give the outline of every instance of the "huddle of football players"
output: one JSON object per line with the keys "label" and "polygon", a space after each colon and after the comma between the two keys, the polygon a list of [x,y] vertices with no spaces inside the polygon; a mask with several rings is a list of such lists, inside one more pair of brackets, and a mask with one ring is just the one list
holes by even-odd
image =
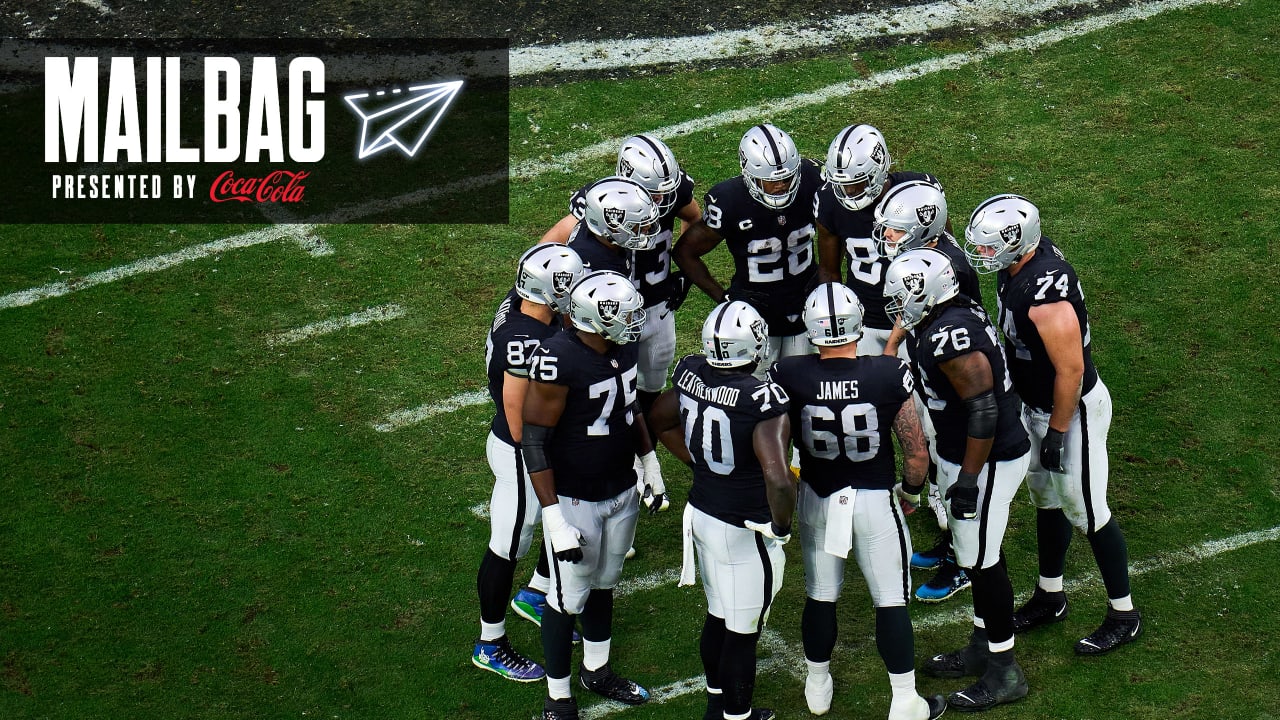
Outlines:
{"label": "huddle of football players", "polygon": [[[486,365],[495,412],[486,452],[495,480],[490,506],[491,536],[477,575],[481,628],[472,663],[514,681],[546,681],[543,720],[579,718],[570,680],[573,643],[582,643],[581,687],[614,701],[641,705],[652,694],[611,667],[613,599],[642,509],[654,514],[670,505],[656,445],[692,468],[692,483],[683,513],[681,585],[701,581],[708,605],[698,648],[706,680],[706,720],[769,720],[775,713],[753,704],[756,646],[784,577],[786,544],[797,530],[806,588],[800,635],[808,671],[803,692],[811,714],[825,715],[837,699],[831,668],[846,561],[852,551],[875,607],[875,643],[890,680],[889,720],[932,720],[948,709],[980,711],[1027,696],[1028,680],[1013,653],[1014,635],[1067,618],[1063,575],[1074,527],[1086,534],[1109,599],[1102,625],[1074,645],[1078,655],[1104,654],[1139,637],[1143,624],[1129,592],[1127,545],[1106,500],[1111,399],[1092,362],[1090,332],[1081,283],[1059,247],[1042,234],[1038,208],[1020,195],[997,194],[974,209],[960,244],[953,237],[943,185],[929,173],[890,171],[891,159],[882,133],[867,124],[846,126],[831,142],[823,165],[802,157],[787,132],[764,122],[747,130],[739,145],[740,175],[715,184],[698,204],[692,180],[663,141],[648,134],[627,138],[619,151],[616,172],[573,193],[568,214],[519,259],[515,286],[500,304],[488,334]],[[914,635],[909,611],[912,567],[937,570],[913,597],[935,603],[972,587],[973,626],[967,645],[923,659],[923,672],[941,678],[976,678],[946,697],[917,692]],[[1017,609],[1002,547],[1014,496],[1025,480],[1035,507],[1039,578],[1030,599]],[[675,362],[675,314],[695,284],[717,304],[702,324],[702,351]],[[507,607],[541,626],[542,663],[513,649],[504,630]],[[935,548],[914,553],[906,517],[920,507],[924,495],[943,533]],[[512,597],[517,561],[529,551],[539,522],[543,539],[534,576]],[[726,288],[703,260],[724,241],[735,268]],[[996,273],[996,322],[982,304],[980,274]]]}

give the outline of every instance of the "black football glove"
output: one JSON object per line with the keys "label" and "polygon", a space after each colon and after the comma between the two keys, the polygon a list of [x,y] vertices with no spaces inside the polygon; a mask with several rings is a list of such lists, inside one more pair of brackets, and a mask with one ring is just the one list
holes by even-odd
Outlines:
{"label": "black football glove", "polygon": [[978,475],[961,471],[956,481],[948,490],[945,497],[950,503],[952,516],[958,519],[969,520],[976,518],[977,512],[977,505],[979,490],[977,486]]}
{"label": "black football glove", "polygon": [[1059,473],[1064,472],[1062,461],[1062,454],[1064,433],[1049,427],[1040,445],[1040,464],[1046,470]]}
{"label": "black football glove", "polygon": [[671,274],[669,279],[671,283],[671,295],[667,302],[669,310],[673,312],[677,311],[685,302],[691,289],[694,285],[683,272],[677,271]]}

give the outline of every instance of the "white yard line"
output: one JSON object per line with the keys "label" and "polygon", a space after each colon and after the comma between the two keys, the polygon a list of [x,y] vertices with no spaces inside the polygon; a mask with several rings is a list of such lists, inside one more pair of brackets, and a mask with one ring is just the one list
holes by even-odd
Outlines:
{"label": "white yard line", "polygon": [[377,432],[391,432],[406,426],[419,423],[434,416],[455,411],[459,409],[487,403],[490,399],[487,390],[477,390],[458,394],[439,402],[426,404],[413,408],[392,413],[381,421],[371,425]]}
{"label": "white yard line", "polygon": [[[1146,19],[1166,11],[1222,2],[1227,0],[1162,0],[1132,6],[1113,13],[1089,17],[1029,36],[989,44],[977,50],[935,58],[861,79],[833,84],[817,90],[769,101],[753,106],[726,111],[648,131],[666,140],[733,124],[757,122],[815,105],[822,105],[857,93],[889,86],[903,81],[964,67],[1001,54],[1032,51],[1065,40],[1131,21]],[[527,160],[512,167],[511,176],[517,179],[529,179],[551,172],[571,172],[573,167],[585,160],[614,155],[625,136],[608,139],[587,147],[557,155],[553,161]]]}
{"label": "white yard line", "polygon": [[[1248,532],[1217,540],[1206,541],[1194,546],[1131,563],[1129,576],[1134,577],[1153,572],[1169,570],[1205,561],[1228,552],[1267,542],[1280,541],[1280,525],[1266,530]],[[804,668],[803,655],[795,643],[788,643],[775,631],[767,629],[761,635],[761,643],[771,651],[771,656],[758,664],[758,674],[783,671],[798,679],[803,677]],[[702,691],[705,686],[702,676],[694,676],[655,689],[649,704],[660,704],[677,697]],[[971,610],[965,606],[946,613],[934,614],[914,621],[915,631],[935,629],[951,625],[971,623]],[[585,707],[580,713],[584,720],[596,720],[630,708],[628,706],[611,702],[604,702]],[[1065,590],[1074,591],[1097,585],[1100,581],[1096,571],[1066,583]],[[874,638],[867,638],[861,644],[869,646],[874,643]]]}
{"label": "white yard line", "polygon": [[1055,9],[1096,8],[1097,0],[970,0],[963,2],[946,1],[817,19],[807,23],[770,24],[742,30],[712,32],[696,36],[639,38],[604,41],[579,41],[555,45],[518,47],[510,51],[509,74],[516,77],[566,71],[594,71],[775,55],[779,53],[859,42],[874,38],[922,34],[960,26],[975,28],[1039,15]]}
{"label": "white yard line", "polygon": [[75,280],[57,282],[26,290],[0,296],[0,310],[28,305],[46,299],[63,296],[73,292],[143,274],[156,272],[188,262],[221,254],[233,250],[285,239],[291,239],[300,242],[310,234],[311,226],[303,225],[278,225],[182,249],[175,252],[138,261],[106,270],[95,272]]}
{"label": "white yard line", "polygon": [[72,0],[75,2],[95,10],[101,15],[108,15],[114,13],[113,9],[101,0]]}
{"label": "white yard line", "polygon": [[[1026,37],[991,44],[976,51],[956,54],[921,62],[907,67],[744,108],[718,113],[653,130],[654,134],[667,138],[699,132],[730,124],[757,121],[774,115],[828,102],[855,93],[942,71],[957,69],[1002,53],[1035,50],[1054,43],[1122,23],[1149,18],[1165,11],[1221,2],[1226,0],[1163,0],[1131,6],[1113,13],[1090,17]],[[143,272],[149,272],[210,254],[197,247],[94,274],[70,283],[58,283],[0,296],[0,310],[24,305]],[[511,166],[511,179],[527,180],[551,172],[571,173],[574,165],[597,157],[613,155],[624,138],[618,137],[558,155],[554,161],[529,160]],[[376,201],[349,209],[343,215],[351,222],[395,207],[438,197],[446,193],[472,189],[483,183],[500,181],[502,174],[494,173],[464,180],[449,186],[428,189],[384,201]],[[228,243],[256,234],[250,233],[217,242]],[[270,228],[257,233],[282,233]],[[388,431],[414,423],[409,422],[391,427]],[[299,230],[298,237],[305,238],[307,233]]]}
{"label": "white yard line", "polygon": [[405,309],[399,305],[392,303],[371,308],[341,317],[329,319],[290,330],[270,335],[265,339],[269,346],[287,345],[348,328],[383,322],[399,318],[405,315]]}

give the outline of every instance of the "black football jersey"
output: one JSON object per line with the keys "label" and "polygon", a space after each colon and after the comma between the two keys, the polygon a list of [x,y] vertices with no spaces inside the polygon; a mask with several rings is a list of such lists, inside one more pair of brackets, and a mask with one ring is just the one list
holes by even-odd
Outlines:
{"label": "black football jersey", "polygon": [[769,376],[783,388],[791,399],[790,416],[796,445],[799,451],[802,482],[807,482],[821,498],[847,487],[862,489],[891,489],[896,481],[895,451],[891,435],[893,424],[904,403],[911,397],[914,381],[909,365],[897,358],[883,355],[854,358],[820,358],[817,354],[783,358],[770,369]]}
{"label": "black football jersey", "polygon": [[1012,278],[1007,270],[1000,271],[997,277],[997,298],[999,319],[1010,361],[1010,371],[1016,390],[1026,404],[1042,412],[1051,412],[1053,408],[1053,389],[1056,372],[1036,327],[1027,313],[1033,306],[1064,301],[1070,303],[1076,314],[1082,335],[1084,370],[1082,393],[1087,393],[1096,385],[1098,377],[1091,355],[1091,333],[1081,284],[1073,268],[1060,249],[1044,236],[1031,259]]}
{"label": "black football jersey", "polygon": [[679,409],[685,440],[693,461],[693,483],[688,501],[695,507],[731,525],[741,526],[744,521],[768,522],[771,518],[762,468],[755,453],[753,433],[759,423],[787,412],[789,404],[785,391],[771,381],[759,379],[748,373],[719,370],[711,367],[703,355],[689,355],[678,362],[672,383],[679,392]]}
{"label": "black football jersey", "polygon": [[637,450],[634,426],[634,405],[636,400],[638,344],[632,343],[614,347],[603,356],[584,343],[576,331],[566,330],[543,341],[534,354],[529,369],[530,381],[567,386],[568,392],[562,414],[554,430],[548,451],[548,460],[555,474],[557,495],[591,501],[612,498],[637,481],[633,468]]}
{"label": "black football jersey", "polygon": [[[694,180],[683,170],[680,184],[676,191],[674,204],[659,217],[660,232],[652,249],[643,251],[631,251],[630,260],[632,271],[630,276],[644,298],[644,306],[647,308],[669,299],[674,295],[677,288],[671,280],[671,251],[674,243],[673,236],[675,224],[679,217],[678,212],[693,200]],[[575,192],[570,200],[570,213],[581,220],[585,215],[585,190],[591,185],[587,185]]]}
{"label": "black football jersey", "polygon": [[632,253],[616,245],[612,246],[606,245],[591,233],[584,222],[580,222],[571,230],[567,246],[576,251],[581,259],[587,272],[607,270],[617,272],[633,280],[632,273]]}
{"label": "black football jersey", "polygon": [[815,228],[812,199],[821,183],[818,167],[812,160],[804,159],[801,165],[799,190],[791,205],[781,210],[770,209],[753,199],[741,175],[718,183],[705,196],[703,219],[708,227],[723,237],[734,260],[735,270],[728,292],[732,297],[735,289],[759,292],[768,296],[764,307],[756,307],[767,323],[772,336],[791,336],[805,331],[801,315],[806,294],[816,284],[817,264],[814,260],[814,243]]}
{"label": "black football jersey", "polygon": [[950,234],[944,232],[935,245],[935,249],[948,256],[951,262],[959,287],[960,294],[964,295],[974,302],[977,306],[982,307],[981,285],[978,273],[969,262],[965,251]]}
{"label": "black football jersey", "polygon": [[1002,348],[985,312],[977,307],[965,304],[950,304],[929,321],[927,327],[922,324],[911,331],[909,341],[913,346],[914,369],[917,384],[928,408],[935,427],[937,452],[945,460],[958,464],[963,461],[967,435],[968,409],[939,365],[951,359],[973,352],[983,352],[991,366],[998,412],[996,435],[989,459],[997,461],[1015,459],[1030,450],[1029,440],[1021,419],[1021,403],[1012,386]]}
{"label": "black football jersey", "polygon": [[[887,331],[894,326],[884,309],[888,299],[883,296],[884,274],[889,262],[880,255],[872,233],[875,203],[859,211],[851,211],[839,204],[831,187],[825,183],[814,197],[816,220],[840,240],[846,258],[844,283],[851,288],[864,306],[864,326]],[[904,172],[890,172],[886,187],[914,180],[924,180],[941,186],[937,178],[927,173]]]}
{"label": "black football jersey", "polygon": [[486,363],[489,393],[496,410],[491,427],[493,433],[500,439],[512,445],[516,444],[511,435],[503,403],[503,387],[508,374],[517,377],[527,378],[529,362],[542,341],[556,332],[560,326],[558,319],[547,325],[521,312],[521,299],[513,288],[499,305],[486,340]]}

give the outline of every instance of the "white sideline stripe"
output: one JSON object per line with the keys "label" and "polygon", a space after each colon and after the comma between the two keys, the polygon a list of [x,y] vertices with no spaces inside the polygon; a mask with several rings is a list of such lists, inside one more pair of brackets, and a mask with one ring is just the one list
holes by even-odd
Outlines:
{"label": "white sideline stripe", "polygon": [[[1149,559],[1131,563],[1130,570],[1131,577],[1197,563],[1236,550],[1262,543],[1280,540],[1280,525],[1268,529],[1244,533],[1217,540],[1206,541],[1191,547],[1159,555]],[[798,672],[804,667],[802,655],[797,656],[794,646],[783,641],[776,631],[766,630],[760,638],[774,654],[758,664],[758,673],[770,672],[780,669],[798,678]],[[705,686],[702,676],[696,676],[663,686],[655,691],[650,702],[662,703],[673,698],[701,691]],[[913,620],[914,630],[919,631],[972,622],[971,610],[958,610]],[[603,702],[583,709],[580,714],[583,718],[595,720],[630,708],[619,703]],[[1064,584],[1066,590],[1076,590],[1099,583],[1098,573],[1093,572]],[[866,638],[862,644],[874,644],[874,638]]]}
{"label": "white sideline stripe", "polygon": [[306,339],[330,333],[343,329],[396,319],[405,315],[405,310],[399,305],[392,303],[371,308],[341,317],[326,320],[268,336],[266,341],[269,346],[273,346],[293,344]]}
{"label": "white sideline stripe", "polygon": [[379,432],[391,432],[406,426],[415,424],[440,414],[452,412],[459,409],[482,404],[489,402],[489,396],[487,390],[478,390],[458,394],[439,402],[426,404],[413,408],[392,413],[381,422],[371,424],[374,429]]}
{"label": "white sideline stripe", "polygon": [[[930,59],[901,68],[876,74],[866,78],[833,84],[816,90],[762,103],[754,106],[725,111],[649,131],[660,138],[686,135],[736,123],[759,122],[780,114],[815,105],[824,104],[841,97],[944,71],[958,69],[997,55],[1018,51],[1029,51],[1125,22],[1146,19],[1166,11],[1226,1],[1222,0],[1159,0],[1129,7],[1113,13],[1086,18],[1029,36],[990,44],[977,50]],[[550,172],[569,173],[573,165],[590,158],[614,155],[625,137],[615,137],[581,149],[560,154],[552,161],[525,161],[512,168],[512,178],[529,179]]]}
{"label": "white sideline stripe", "polygon": [[0,309],[29,305],[41,300],[61,296],[95,286],[142,274],[156,272],[190,261],[197,260],[229,251],[284,239],[300,240],[310,233],[311,225],[279,225],[181,249],[175,252],[138,261],[106,270],[95,272],[75,280],[59,282],[0,296]]}
{"label": "white sideline stripe", "polygon": [[[908,79],[962,67],[1002,53],[1034,50],[1069,38],[1103,29],[1119,23],[1149,18],[1165,11],[1227,1],[1225,0],[1161,0],[1132,6],[1113,13],[1087,18],[1023,38],[991,44],[979,50],[937,58],[862,79],[834,84],[818,90],[775,100],[751,107],[718,113],[650,131],[660,137],[690,134],[734,123],[754,122],[776,114],[824,103],[845,95],[886,86]],[[618,137],[559,155],[555,161],[527,160],[511,167],[510,179],[528,180],[550,172],[570,173],[574,164],[597,157],[613,155],[624,138]],[[413,203],[499,181],[504,177],[501,173],[491,173],[442,186],[353,207],[343,213],[345,220],[356,220],[373,213],[398,207],[395,203]],[[0,297],[0,310],[25,305],[87,287],[87,278],[74,283],[56,283]],[[122,278],[110,276],[114,269],[88,277],[104,276],[93,285]],[[154,258],[133,265],[157,262],[160,258]],[[400,425],[383,431],[389,431],[405,426]],[[260,232],[280,232],[268,229]]]}
{"label": "white sideline stripe", "polygon": [[77,3],[88,7],[95,10],[101,15],[108,15],[113,13],[113,10],[101,0],[73,0]]}
{"label": "white sideline stripe", "polygon": [[767,55],[796,50],[826,47],[836,43],[854,43],[870,38],[921,34],[960,25],[981,26],[1017,18],[1035,16],[1054,9],[1097,5],[1097,0],[969,0],[964,4],[948,1],[831,17],[807,23],[770,24],[742,30],[718,31],[695,36],[638,38],[607,41],[578,41],[555,45],[513,48],[510,53],[509,74],[515,77],[558,71],[592,71]]}

